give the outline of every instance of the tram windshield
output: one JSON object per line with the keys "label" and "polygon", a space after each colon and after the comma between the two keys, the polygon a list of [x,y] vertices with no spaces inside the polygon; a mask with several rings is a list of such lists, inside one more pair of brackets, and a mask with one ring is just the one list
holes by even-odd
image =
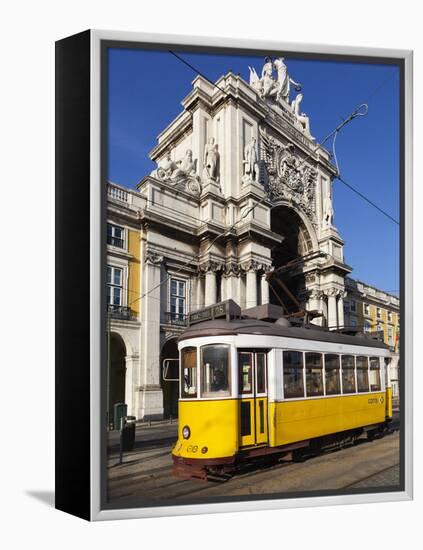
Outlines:
{"label": "tram windshield", "polygon": [[230,395],[230,380],[229,357],[229,345],[208,345],[201,348],[201,397],[209,397],[226,396]]}

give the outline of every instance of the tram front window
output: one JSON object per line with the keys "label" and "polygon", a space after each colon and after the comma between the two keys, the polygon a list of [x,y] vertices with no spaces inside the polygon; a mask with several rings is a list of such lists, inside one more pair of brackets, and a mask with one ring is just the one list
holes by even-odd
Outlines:
{"label": "tram front window", "polygon": [[209,345],[201,347],[201,397],[221,397],[230,395],[230,381],[229,358],[229,346],[225,345]]}
{"label": "tram front window", "polygon": [[182,350],[181,357],[181,398],[197,398],[197,349],[194,347],[187,347]]}

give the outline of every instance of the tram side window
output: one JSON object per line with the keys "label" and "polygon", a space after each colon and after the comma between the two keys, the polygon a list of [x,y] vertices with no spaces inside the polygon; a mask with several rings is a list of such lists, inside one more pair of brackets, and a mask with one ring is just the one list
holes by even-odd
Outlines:
{"label": "tram side window", "polygon": [[325,375],[326,395],[333,395],[340,394],[340,359],[339,355],[333,354],[325,354]]}
{"label": "tram side window", "polygon": [[346,394],[351,393],[355,393],[356,391],[355,375],[354,356],[350,355],[342,355],[342,379],[343,393]]}
{"label": "tram side window", "polygon": [[201,384],[202,388],[201,393],[202,397],[230,396],[230,381],[229,358],[229,346],[225,345],[208,345],[201,348]]}
{"label": "tram side window", "polygon": [[181,398],[197,398],[197,349],[194,347],[187,347],[182,350],[181,357]]}
{"label": "tram side window", "polygon": [[283,351],[283,364],[284,386],[284,397],[287,398],[304,397],[303,367],[303,353],[296,351]]}
{"label": "tram side window", "polygon": [[368,358],[363,356],[357,356],[356,360],[357,374],[357,380],[358,392],[368,392],[369,390],[368,362]]}
{"label": "tram side window", "polygon": [[370,391],[379,391],[381,390],[380,367],[380,363],[379,358],[375,357],[370,357]]}
{"label": "tram side window", "polygon": [[316,396],[323,395],[323,366],[322,355],[318,353],[306,353],[305,356],[306,378],[306,396]]}

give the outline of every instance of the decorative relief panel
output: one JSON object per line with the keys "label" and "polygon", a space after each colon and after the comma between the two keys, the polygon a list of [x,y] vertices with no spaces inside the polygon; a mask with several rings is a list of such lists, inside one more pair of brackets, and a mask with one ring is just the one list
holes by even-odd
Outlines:
{"label": "decorative relief panel", "polygon": [[284,199],[294,204],[306,214],[315,227],[317,225],[315,199],[317,175],[317,170],[313,167],[303,162],[295,152],[295,146],[290,143],[283,145],[277,141],[262,128],[260,128],[261,146],[260,156],[261,161],[265,168],[265,178],[271,200],[275,202],[280,199]]}

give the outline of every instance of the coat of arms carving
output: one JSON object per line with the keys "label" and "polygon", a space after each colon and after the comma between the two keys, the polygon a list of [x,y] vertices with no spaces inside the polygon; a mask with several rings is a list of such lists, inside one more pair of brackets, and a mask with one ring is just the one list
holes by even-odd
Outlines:
{"label": "coat of arms carving", "polygon": [[264,178],[268,193],[270,197],[273,201],[284,199],[294,204],[305,212],[314,225],[317,225],[315,202],[315,198],[317,175],[317,170],[313,167],[301,160],[295,151],[295,146],[290,143],[283,145],[267,133],[265,129],[260,128],[260,153],[261,163],[264,168],[265,174]]}

